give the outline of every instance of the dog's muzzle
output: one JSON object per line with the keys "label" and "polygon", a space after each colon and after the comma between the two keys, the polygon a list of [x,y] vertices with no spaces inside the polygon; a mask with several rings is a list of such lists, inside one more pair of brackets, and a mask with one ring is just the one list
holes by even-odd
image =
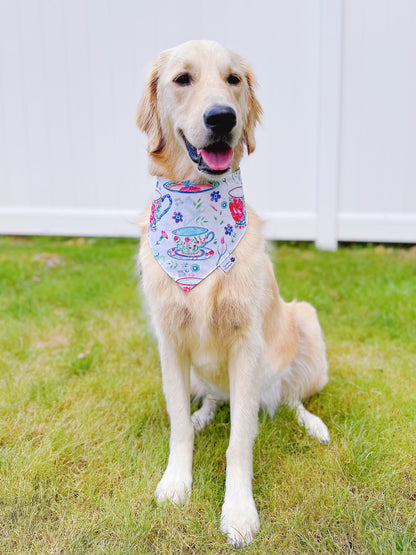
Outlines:
{"label": "dog's muzzle", "polygon": [[217,105],[210,108],[204,113],[203,118],[205,126],[210,132],[212,140],[206,147],[198,149],[190,143],[184,134],[182,135],[190,157],[194,163],[198,164],[198,170],[204,173],[213,174],[221,174],[225,172],[230,168],[233,156],[233,151],[230,145],[230,134],[237,122],[237,118],[234,109],[229,106],[221,106]]}

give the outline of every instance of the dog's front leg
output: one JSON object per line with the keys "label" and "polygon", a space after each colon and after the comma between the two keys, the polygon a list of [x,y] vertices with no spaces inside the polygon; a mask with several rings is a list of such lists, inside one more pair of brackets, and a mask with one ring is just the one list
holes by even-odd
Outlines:
{"label": "dog's front leg", "polygon": [[249,339],[246,343],[240,342],[232,348],[229,365],[230,389],[231,426],[230,440],[227,455],[226,488],[224,503],[222,509],[221,530],[228,535],[228,540],[234,547],[239,548],[251,542],[259,527],[259,520],[252,493],[252,483],[253,445],[257,432],[259,401],[259,373],[260,351],[259,346]]}
{"label": "dog's front leg", "polygon": [[155,494],[157,502],[161,503],[168,500],[181,506],[190,495],[192,482],[192,462],[194,433],[190,413],[190,362],[188,357],[178,352],[175,346],[166,344],[160,345],[160,352],[164,393],[171,426],[170,437],[170,453],[167,467],[162,478],[157,487]]}

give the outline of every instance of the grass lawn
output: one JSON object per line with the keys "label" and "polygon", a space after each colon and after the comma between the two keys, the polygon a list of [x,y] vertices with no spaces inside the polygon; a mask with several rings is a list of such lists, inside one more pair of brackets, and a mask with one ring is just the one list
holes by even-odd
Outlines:
{"label": "grass lawn", "polygon": [[[104,239],[2,238],[0,244],[0,554],[120,554],[233,553],[219,529],[225,478],[225,455],[229,433],[229,408],[224,406],[210,425],[195,440],[193,493],[186,508],[157,507],[152,496],[167,462],[169,425],[164,403],[156,345],[147,327],[137,290],[134,263],[137,241]],[[330,446],[322,446],[297,426],[293,412],[283,407],[272,420],[262,414],[254,454],[254,494],[261,521],[260,533],[244,553],[256,554],[345,553],[416,553],[416,248],[353,246],[331,253],[318,251],[311,245],[276,244],[272,251],[282,296],[307,300],[316,305],[327,341],[331,382],[305,405],[329,426],[332,439]]]}

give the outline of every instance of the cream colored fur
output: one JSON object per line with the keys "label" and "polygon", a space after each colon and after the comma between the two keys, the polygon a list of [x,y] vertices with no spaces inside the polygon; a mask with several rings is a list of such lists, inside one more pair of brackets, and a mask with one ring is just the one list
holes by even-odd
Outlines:
{"label": "cream colored fur", "polygon": [[[171,423],[170,455],[167,468],[156,490],[156,500],[182,504],[190,494],[192,481],[192,459],[194,431],[199,431],[211,421],[219,404],[229,400],[231,409],[231,431],[227,457],[226,489],[221,519],[221,528],[236,548],[250,543],[259,528],[259,520],[252,494],[252,446],[257,433],[258,410],[261,406],[272,415],[281,402],[295,407],[299,422],[323,443],[329,442],[329,433],[324,423],[305,409],[300,401],[319,391],[327,382],[327,365],[324,342],[315,310],[310,304],[302,302],[287,303],[280,297],[271,262],[266,254],[261,221],[254,211],[249,208],[247,232],[235,251],[237,262],[227,275],[219,268],[187,294],[164,272],[152,254],[147,237],[148,213],[144,214],[140,255],[143,288],[159,346],[164,392]],[[238,169],[245,146],[250,153],[255,149],[254,130],[262,111],[254,93],[255,79],[246,62],[238,55],[213,42],[193,41],[162,53],[153,67],[137,112],[137,124],[149,137],[150,173],[175,180],[201,179],[201,175],[188,155],[182,137],[182,133],[198,148],[204,147],[208,135],[202,119],[204,110],[217,103],[230,105],[237,113],[237,123],[232,135],[233,163],[230,172]],[[173,80],[184,71],[192,76],[192,85],[179,87]],[[202,398],[202,407],[191,416],[190,410],[190,394]],[[239,75],[241,82],[236,86],[226,82],[229,74]]]}

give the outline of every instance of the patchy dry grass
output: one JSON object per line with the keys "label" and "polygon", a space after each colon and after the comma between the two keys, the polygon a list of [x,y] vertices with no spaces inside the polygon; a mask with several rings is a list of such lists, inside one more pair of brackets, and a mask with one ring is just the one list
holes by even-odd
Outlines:
{"label": "patchy dry grass", "polygon": [[[218,528],[224,486],[225,454],[229,433],[229,409],[225,406],[206,430],[195,438],[194,489],[186,508],[156,507],[152,495],[167,461],[169,430],[163,397],[155,342],[148,333],[137,292],[134,265],[136,242],[128,240],[77,240],[42,238],[0,238],[0,553],[142,554],[151,553],[233,553]],[[262,414],[254,454],[254,491],[262,526],[258,536],[245,553],[416,553],[416,249],[354,246],[331,253],[316,251],[312,246],[281,244],[272,251],[283,297],[310,300],[317,307],[327,340],[332,379],[322,393],[307,401],[310,409],[320,415],[331,429],[332,443],[326,448],[300,430],[291,411],[283,407],[272,421]]]}

